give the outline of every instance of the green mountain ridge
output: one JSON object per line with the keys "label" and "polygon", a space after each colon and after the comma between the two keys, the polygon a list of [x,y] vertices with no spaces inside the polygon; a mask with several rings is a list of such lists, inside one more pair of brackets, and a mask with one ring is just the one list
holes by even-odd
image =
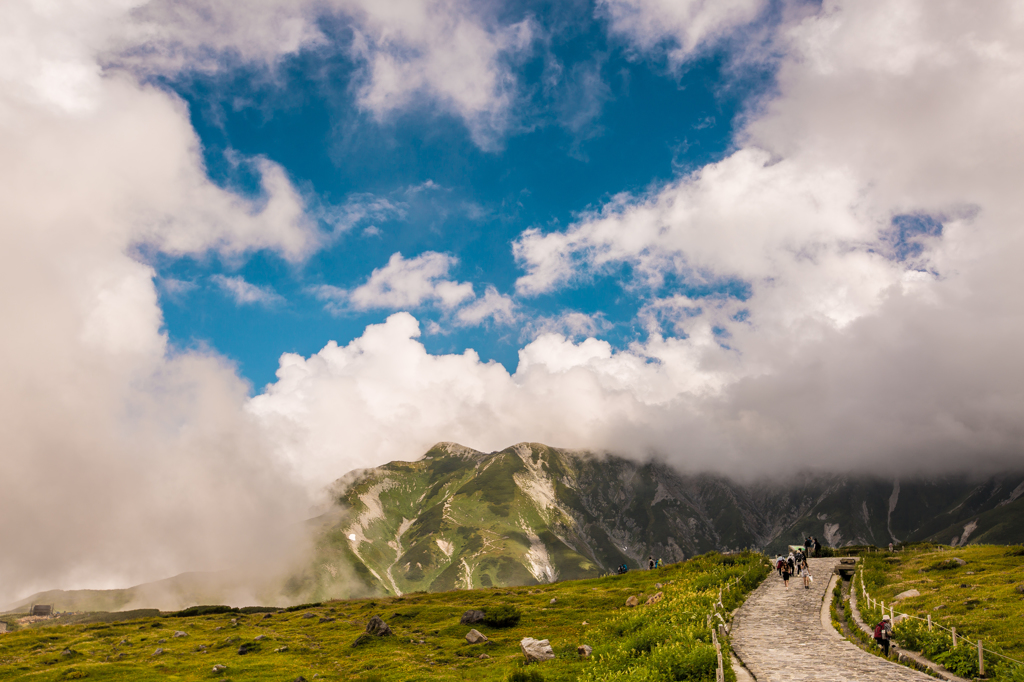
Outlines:
{"label": "green mountain ridge", "polygon": [[755,548],[774,554],[812,534],[828,547],[926,541],[956,545],[979,543],[1024,543],[1024,472],[995,474],[973,480],[961,475],[906,481],[851,474],[804,474],[745,484],[717,474],[686,474],[658,461],[645,462],[525,442],[487,454],[455,443],[438,443],[416,461],[396,461],[374,468],[352,471],[332,484],[333,507],[305,524],[315,538],[313,556],[292,562],[301,566],[282,577],[191,574],[123,590],[40,593],[17,604],[52,603],[60,610],[143,608],[182,608],[196,603],[261,604],[279,605],[386,594],[533,584],[600,576],[624,564],[634,568],[645,565],[648,555],[673,563],[705,552]]}
{"label": "green mountain ridge", "polygon": [[751,547],[773,552],[813,534],[829,546],[929,541],[957,544],[982,541],[1017,542],[1024,540],[1024,525],[1014,522],[1024,516],[1024,473],[1003,474],[972,482],[961,476],[905,482],[845,474],[800,475],[785,480],[745,484],[712,474],[685,475],[666,465],[524,442],[490,454],[453,443],[439,443],[416,462],[392,462],[377,468],[352,472],[336,482],[334,489],[339,508],[349,512],[332,531],[334,539],[347,546],[357,561],[355,569],[389,594],[539,583],[601,575],[624,563],[635,568],[652,556],[673,562],[712,550],[729,551]]}

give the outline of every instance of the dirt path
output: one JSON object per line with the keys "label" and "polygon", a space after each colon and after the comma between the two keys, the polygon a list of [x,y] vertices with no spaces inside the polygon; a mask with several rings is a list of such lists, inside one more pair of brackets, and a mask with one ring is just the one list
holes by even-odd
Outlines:
{"label": "dirt path", "polygon": [[907,682],[925,682],[935,680],[929,676],[865,652],[839,636],[822,622],[820,613],[831,575],[838,559],[810,559],[810,568],[815,579],[810,589],[804,589],[800,579],[792,579],[786,589],[777,573],[773,573],[751,594],[735,616],[733,628],[732,643],[736,653],[758,682],[875,682],[884,681]]}

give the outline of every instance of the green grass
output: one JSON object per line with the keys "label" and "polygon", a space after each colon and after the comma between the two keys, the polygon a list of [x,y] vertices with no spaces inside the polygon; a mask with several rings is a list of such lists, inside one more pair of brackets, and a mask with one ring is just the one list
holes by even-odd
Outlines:
{"label": "green grass", "polygon": [[[743,580],[722,595],[726,613],[737,606],[769,571],[761,555],[708,555],[653,571],[634,571],[625,575],[516,588],[412,594],[405,597],[328,602],[297,611],[262,614],[225,613],[186,617],[160,617],[125,622],[26,628],[0,636],[0,680],[19,679],[49,681],[86,678],[90,680],[293,680],[298,677],[352,680],[472,680],[479,682],[525,679],[558,681],[629,679],[634,682],[676,679],[714,680],[715,655],[706,621],[722,585]],[[492,610],[507,606],[518,608],[522,618],[512,627],[474,626],[492,640],[488,644],[469,645],[464,638],[471,626],[459,625],[461,614],[470,609]],[[518,642],[525,636],[550,640],[556,660],[526,666]],[[373,615],[379,615],[392,627],[394,637],[378,638],[357,647],[351,646]],[[663,583],[664,599],[654,605],[625,608],[625,600],[633,594],[643,600],[657,592],[655,583]],[[594,647],[592,658],[582,661],[575,651],[580,644]],[[224,673],[212,673],[215,663],[228,666]],[[188,633],[188,637],[173,638],[176,629]],[[248,654],[237,653],[241,646],[253,647]]]}
{"label": "green grass", "polygon": [[[901,592],[916,588],[922,595],[896,602],[895,611],[926,619],[929,614],[934,622],[947,628],[956,627],[959,636],[968,638],[964,645],[952,650],[951,636],[935,627],[930,634],[920,621],[908,621],[897,626],[895,636],[910,648],[923,651],[928,657],[966,675],[977,673],[977,639],[983,640],[985,648],[1000,652],[1017,660],[1024,660],[1024,595],[1024,566],[1024,551],[1019,547],[978,545],[956,548],[933,545],[924,545],[894,554],[883,552],[864,554],[863,580],[871,596],[888,604]],[[1024,679],[1024,669],[1013,672],[995,656],[987,656],[986,665],[989,676],[1001,679]],[[882,616],[880,609],[872,609],[862,602],[861,611],[867,623],[876,623]],[[967,563],[961,567],[952,558],[962,559]]]}

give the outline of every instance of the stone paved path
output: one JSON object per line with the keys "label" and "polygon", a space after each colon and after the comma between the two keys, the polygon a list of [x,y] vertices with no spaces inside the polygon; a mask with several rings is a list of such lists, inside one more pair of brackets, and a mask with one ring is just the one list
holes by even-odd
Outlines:
{"label": "stone paved path", "polygon": [[868,682],[882,681],[905,682],[934,682],[934,678],[863,651],[823,626],[820,611],[833,569],[838,559],[810,559],[811,572],[815,579],[810,589],[804,589],[799,578],[790,580],[789,589],[785,588],[779,575],[775,572],[751,594],[735,616],[733,623],[732,644],[736,653],[758,682]]}

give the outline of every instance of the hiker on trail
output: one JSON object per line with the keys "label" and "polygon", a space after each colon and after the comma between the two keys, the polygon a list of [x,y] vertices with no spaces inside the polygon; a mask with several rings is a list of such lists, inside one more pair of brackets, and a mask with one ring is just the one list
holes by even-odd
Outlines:
{"label": "hiker on trail", "polygon": [[775,569],[781,577],[782,573],[783,566],[785,562],[781,555],[777,555],[775,562]]}
{"label": "hiker on trail", "polygon": [[810,556],[811,548],[813,544],[810,536],[806,536],[804,543],[804,556]]}
{"label": "hiker on trail", "polygon": [[795,573],[796,564],[795,563],[795,558],[793,554],[794,553],[790,553],[786,561],[788,567],[788,571],[791,575]]}
{"label": "hiker on trail", "polygon": [[821,550],[821,546],[817,538],[812,536],[813,548],[814,555],[817,556]]}
{"label": "hiker on trail", "polygon": [[811,576],[806,562],[804,562],[800,569],[800,575],[803,579],[803,584],[805,589],[809,589],[811,581]]}
{"label": "hiker on trail", "polygon": [[792,574],[792,570],[790,564],[787,562],[782,562],[781,576],[784,582],[784,586],[788,588],[788,583],[789,579]]}
{"label": "hiker on trail", "polygon": [[893,552],[894,546],[892,542],[890,542],[888,546],[888,550],[889,552]]}
{"label": "hiker on trail", "polygon": [[653,556],[649,556],[648,562],[648,566],[649,570],[653,570],[656,566]]}
{"label": "hiker on trail", "polygon": [[874,639],[883,650],[885,656],[889,657],[890,641],[892,630],[891,621],[889,615],[884,615],[881,620],[875,628],[874,633]]}

